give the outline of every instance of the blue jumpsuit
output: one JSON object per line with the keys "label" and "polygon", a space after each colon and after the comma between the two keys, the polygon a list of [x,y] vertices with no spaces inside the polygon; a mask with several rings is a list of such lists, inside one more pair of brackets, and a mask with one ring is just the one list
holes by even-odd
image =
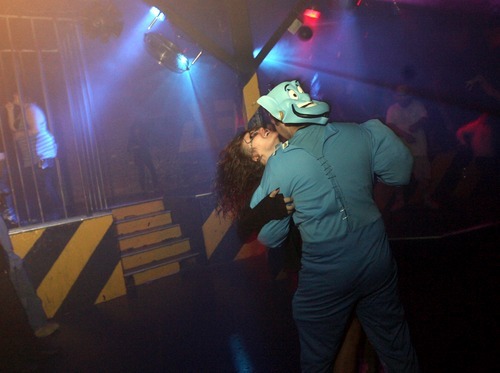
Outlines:
{"label": "blue jumpsuit", "polygon": [[[350,314],[355,311],[369,339],[389,372],[418,372],[417,358],[410,340],[409,332],[397,291],[397,268],[390,249],[381,215],[373,198],[373,188],[375,176],[388,185],[405,185],[410,179],[413,160],[410,152],[394,133],[378,120],[372,120],[362,124],[330,123],[325,126],[313,125],[302,128],[287,142],[280,145],[269,159],[261,183],[252,198],[252,207],[279,186],[281,193],[293,197],[296,209],[293,218],[303,237],[302,260],[298,287],[293,300],[293,312],[301,344],[301,364],[303,372],[329,372],[341,343]],[[286,237],[289,224],[288,219],[270,221],[259,233],[259,240],[268,247],[277,247]]]}

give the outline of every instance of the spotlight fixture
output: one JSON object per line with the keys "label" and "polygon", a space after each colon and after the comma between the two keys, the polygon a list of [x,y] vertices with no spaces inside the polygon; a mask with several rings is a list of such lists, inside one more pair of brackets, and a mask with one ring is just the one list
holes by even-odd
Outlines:
{"label": "spotlight fixture", "polygon": [[153,7],[150,8],[150,13],[154,15],[154,19],[152,21],[149,25],[147,29],[150,30],[158,20],[159,21],[161,22],[164,21],[166,17],[165,16],[159,9],[153,6]]}
{"label": "spotlight fixture", "polygon": [[289,26],[288,31],[292,34],[297,35],[299,39],[303,41],[307,41],[311,39],[314,33],[313,29],[309,26],[302,23],[300,20],[297,19],[292,22],[293,23]]}
{"label": "spotlight fixture", "polygon": [[314,29],[321,15],[321,13],[313,8],[306,8],[302,14],[302,21],[296,20],[288,30],[293,33],[297,33],[298,38],[303,41],[308,41],[313,37],[314,33]]}
{"label": "spotlight fixture", "polygon": [[305,41],[307,41],[311,39],[313,35],[313,31],[311,27],[304,25],[303,25],[298,29],[297,34],[300,40]]}
{"label": "spotlight fixture", "polygon": [[161,65],[177,73],[182,73],[189,70],[192,65],[198,60],[202,53],[201,50],[193,61],[194,62],[189,62],[188,58],[182,53],[179,47],[159,33],[153,32],[144,34],[144,42],[147,50],[152,57]]}
{"label": "spotlight fixture", "polygon": [[93,39],[100,38],[102,42],[107,42],[112,37],[119,37],[123,28],[122,14],[119,9],[115,6],[111,0],[107,1],[95,1],[86,8],[83,13],[82,20],[84,31],[89,37]]}

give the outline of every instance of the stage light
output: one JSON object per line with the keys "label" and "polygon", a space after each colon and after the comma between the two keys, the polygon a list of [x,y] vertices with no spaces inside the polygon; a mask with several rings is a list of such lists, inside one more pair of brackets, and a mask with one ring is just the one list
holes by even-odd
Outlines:
{"label": "stage light", "polygon": [[153,6],[153,7],[150,8],[150,12],[156,19],[157,17],[159,21],[163,21],[165,20],[165,16],[158,8]]}
{"label": "stage light", "polygon": [[305,10],[303,14],[304,15],[304,19],[307,19],[316,20],[320,18],[321,14],[320,12],[314,9],[310,8],[309,8]]}
{"label": "stage light", "polygon": [[321,15],[321,13],[313,8],[309,8],[304,10],[302,14],[302,22],[299,21],[300,25],[296,30],[298,36],[300,40],[304,41],[308,41],[313,37],[314,33],[314,29]]}
{"label": "stage light", "polygon": [[298,30],[297,34],[300,40],[301,39],[303,41],[307,41],[311,39],[313,35],[313,31],[311,28],[311,27],[303,25]]}
{"label": "stage light", "polygon": [[182,53],[179,47],[159,33],[151,32],[144,35],[144,42],[147,50],[154,59],[161,65],[177,73],[182,73],[189,70],[194,63],[198,60],[202,53],[201,50],[194,60],[190,63],[188,58]]}
{"label": "stage light", "polygon": [[312,28],[310,26],[306,25],[299,20],[297,19],[289,26],[288,30],[290,33],[298,36],[300,40],[305,41],[307,41],[311,39],[314,33]]}
{"label": "stage light", "polygon": [[164,21],[166,17],[165,16],[159,9],[153,6],[153,7],[150,8],[150,13],[154,15],[154,19],[152,21],[149,25],[147,29],[150,30],[157,21],[161,21],[160,22]]}

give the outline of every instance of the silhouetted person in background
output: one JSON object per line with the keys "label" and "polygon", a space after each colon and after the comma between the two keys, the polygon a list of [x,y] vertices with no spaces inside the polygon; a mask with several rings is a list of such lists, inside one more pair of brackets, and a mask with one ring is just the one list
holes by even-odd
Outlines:
{"label": "silhouetted person in background", "polygon": [[489,216],[497,218],[499,210],[499,202],[498,191],[500,187],[500,173],[499,150],[498,144],[500,131],[500,118],[489,114],[482,114],[475,120],[459,128],[456,133],[457,138],[462,147],[462,152],[466,154],[465,159],[470,161],[463,165],[461,178],[469,178],[469,183],[472,183],[470,194],[469,202],[471,214],[485,218]]}
{"label": "silhouetted person in background", "polygon": [[157,173],[153,161],[150,148],[149,134],[146,128],[142,124],[136,123],[131,127],[130,131],[127,149],[133,155],[137,170],[139,183],[143,192],[147,192],[146,169],[148,170],[152,185],[154,190],[157,190],[159,185]]}
{"label": "silhouetted person in background", "polygon": [[474,119],[464,124],[456,130],[455,135],[458,143],[455,156],[436,189],[435,194],[438,199],[445,202],[451,208],[468,208],[467,217],[474,220],[486,218],[493,215],[498,211],[499,203],[497,190],[500,186],[500,168],[499,164],[500,148],[500,91],[494,87],[492,83],[481,75],[477,75],[464,83],[469,91],[478,90],[483,94],[483,100],[490,99],[491,112],[484,112]]}

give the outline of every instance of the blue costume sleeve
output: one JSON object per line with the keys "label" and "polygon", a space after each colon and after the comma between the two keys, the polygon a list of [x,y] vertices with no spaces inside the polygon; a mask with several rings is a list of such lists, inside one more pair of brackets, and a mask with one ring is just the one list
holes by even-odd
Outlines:
{"label": "blue costume sleeve", "polygon": [[[283,243],[288,235],[289,227],[289,221],[290,217],[279,220],[272,220],[263,226],[258,236],[258,240],[264,245],[269,248],[277,247]],[[269,161],[264,174],[261,183],[254,193],[250,204],[252,208],[259,203],[262,199],[268,195],[274,190],[280,186],[275,184],[279,178],[274,173]]]}
{"label": "blue costume sleeve", "polygon": [[391,129],[378,120],[370,120],[360,125],[370,133],[374,145],[373,162],[373,168],[376,175],[382,182],[388,185],[405,185],[409,183],[413,165],[413,157],[410,151],[402,141],[395,134]]}
{"label": "blue costume sleeve", "polygon": [[290,217],[279,220],[274,220],[266,224],[261,230],[258,236],[258,240],[264,245],[269,248],[279,247],[285,240],[288,234],[290,223],[289,221]]}

